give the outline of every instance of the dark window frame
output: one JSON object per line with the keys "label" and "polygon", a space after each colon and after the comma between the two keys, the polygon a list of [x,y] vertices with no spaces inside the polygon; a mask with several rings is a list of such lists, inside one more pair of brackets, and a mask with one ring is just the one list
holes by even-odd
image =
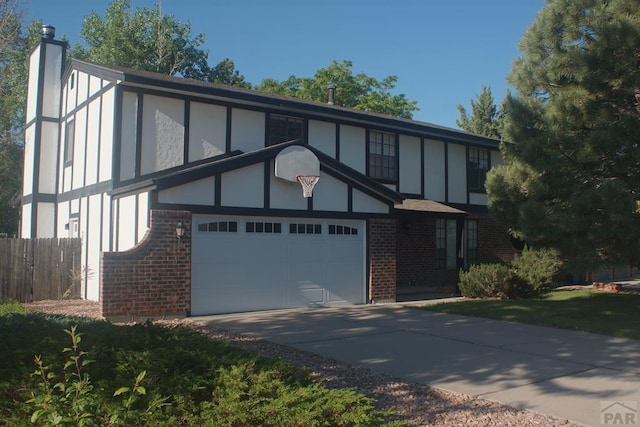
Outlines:
{"label": "dark window frame", "polygon": [[368,158],[368,175],[369,177],[382,182],[395,184],[398,180],[398,168],[397,164],[398,156],[398,149],[397,134],[375,130],[369,130],[367,136]]}
{"label": "dark window frame", "polygon": [[467,178],[468,190],[471,192],[475,192],[486,193],[485,185],[487,173],[490,168],[490,151],[487,149],[473,147],[469,147],[468,151],[467,166]]}
{"label": "dark window frame", "polygon": [[288,141],[294,140],[298,140],[303,143],[305,142],[305,120],[299,117],[289,116],[278,114],[269,114],[268,123],[268,130],[267,145],[269,146]]}

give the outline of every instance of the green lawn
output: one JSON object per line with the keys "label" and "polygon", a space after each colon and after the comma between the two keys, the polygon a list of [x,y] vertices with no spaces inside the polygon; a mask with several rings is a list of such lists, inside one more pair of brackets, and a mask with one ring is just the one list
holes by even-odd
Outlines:
{"label": "green lawn", "polygon": [[578,291],[555,291],[540,299],[510,300],[473,300],[424,306],[419,309],[495,319],[542,325],[629,338],[640,339],[640,294],[617,294],[598,291],[582,290]]}
{"label": "green lawn", "polygon": [[[78,420],[86,413],[86,425],[221,426],[322,426],[341,425],[376,426],[385,424],[391,415],[375,409],[371,399],[350,389],[328,389],[314,380],[308,372],[279,360],[264,358],[223,341],[212,340],[186,327],[167,328],[149,323],[118,327],[105,321],[21,312],[19,304],[0,304],[0,425],[53,425],[65,417],[70,419],[58,425],[82,425]],[[33,375],[37,368],[33,361],[35,355],[41,355],[45,370],[55,376],[46,381],[39,375]],[[73,344],[70,334],[64,332],[75,326],[81,335],[78,351],[68,350]],[[29,419],[37,409],[44,409],[36,423],[32,424]],[[77,377],[73,356],[79,359],[80,373]],[[146,411],[154,402],[169,404]],[[87,374],[89,383],[81,383],[78,379]],[[83,360],[92,361],[83,367]],[[27,403],[35,396],[36,402]],[[142,379],[136,386],[136,378]]]}

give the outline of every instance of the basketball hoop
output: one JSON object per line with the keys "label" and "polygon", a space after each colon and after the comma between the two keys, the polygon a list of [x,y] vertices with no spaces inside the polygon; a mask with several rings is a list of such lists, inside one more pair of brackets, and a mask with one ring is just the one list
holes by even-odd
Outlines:
{"label": "basketball hoop", "polygon": [[319,176],[315,175],[296,175],[296,179],[301,185],[303,189],[303,196],[306,198],[312,197],[313,190],[315,186],[319,179]]}

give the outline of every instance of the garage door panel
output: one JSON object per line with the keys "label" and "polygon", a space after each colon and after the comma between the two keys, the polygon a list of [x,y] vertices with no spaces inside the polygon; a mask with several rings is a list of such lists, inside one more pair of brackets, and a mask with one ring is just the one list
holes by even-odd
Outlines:
{"label": "garage door panel", "polygon": [[[192,254],[192,314],[209,314],[323,305],[329,303],[365,303],[365,252],[364,221],[344,221],[314,219],[237,217],[209,215],[195,215]],[[236,223],[235,232],[221,232],[209,229],[199,232],[196,224],[225,224]],[[359,231],[350,235],[336,235],[348,228]],[[331,235],[329,231],[332,224],[335,234]]]}

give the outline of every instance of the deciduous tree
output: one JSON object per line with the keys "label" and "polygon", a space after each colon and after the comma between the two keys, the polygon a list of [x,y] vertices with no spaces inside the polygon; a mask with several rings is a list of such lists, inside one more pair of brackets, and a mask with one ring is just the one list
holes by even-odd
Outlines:
{"label": "deciduous tree", "polygon": [[517,92],[507,99],[507,136],[514,144],[504,144],[505,166],[490,172],[487,184],[490,207],[518,235],[536,246],[550,246],[560,249],[564,256],[585,266],[637,260],[640,253],[640,216],[638,206],[640,182],[640,4],[637,0],[550,0],[523,37],[519,47],[524,55],[515,61],[509,79]]}

